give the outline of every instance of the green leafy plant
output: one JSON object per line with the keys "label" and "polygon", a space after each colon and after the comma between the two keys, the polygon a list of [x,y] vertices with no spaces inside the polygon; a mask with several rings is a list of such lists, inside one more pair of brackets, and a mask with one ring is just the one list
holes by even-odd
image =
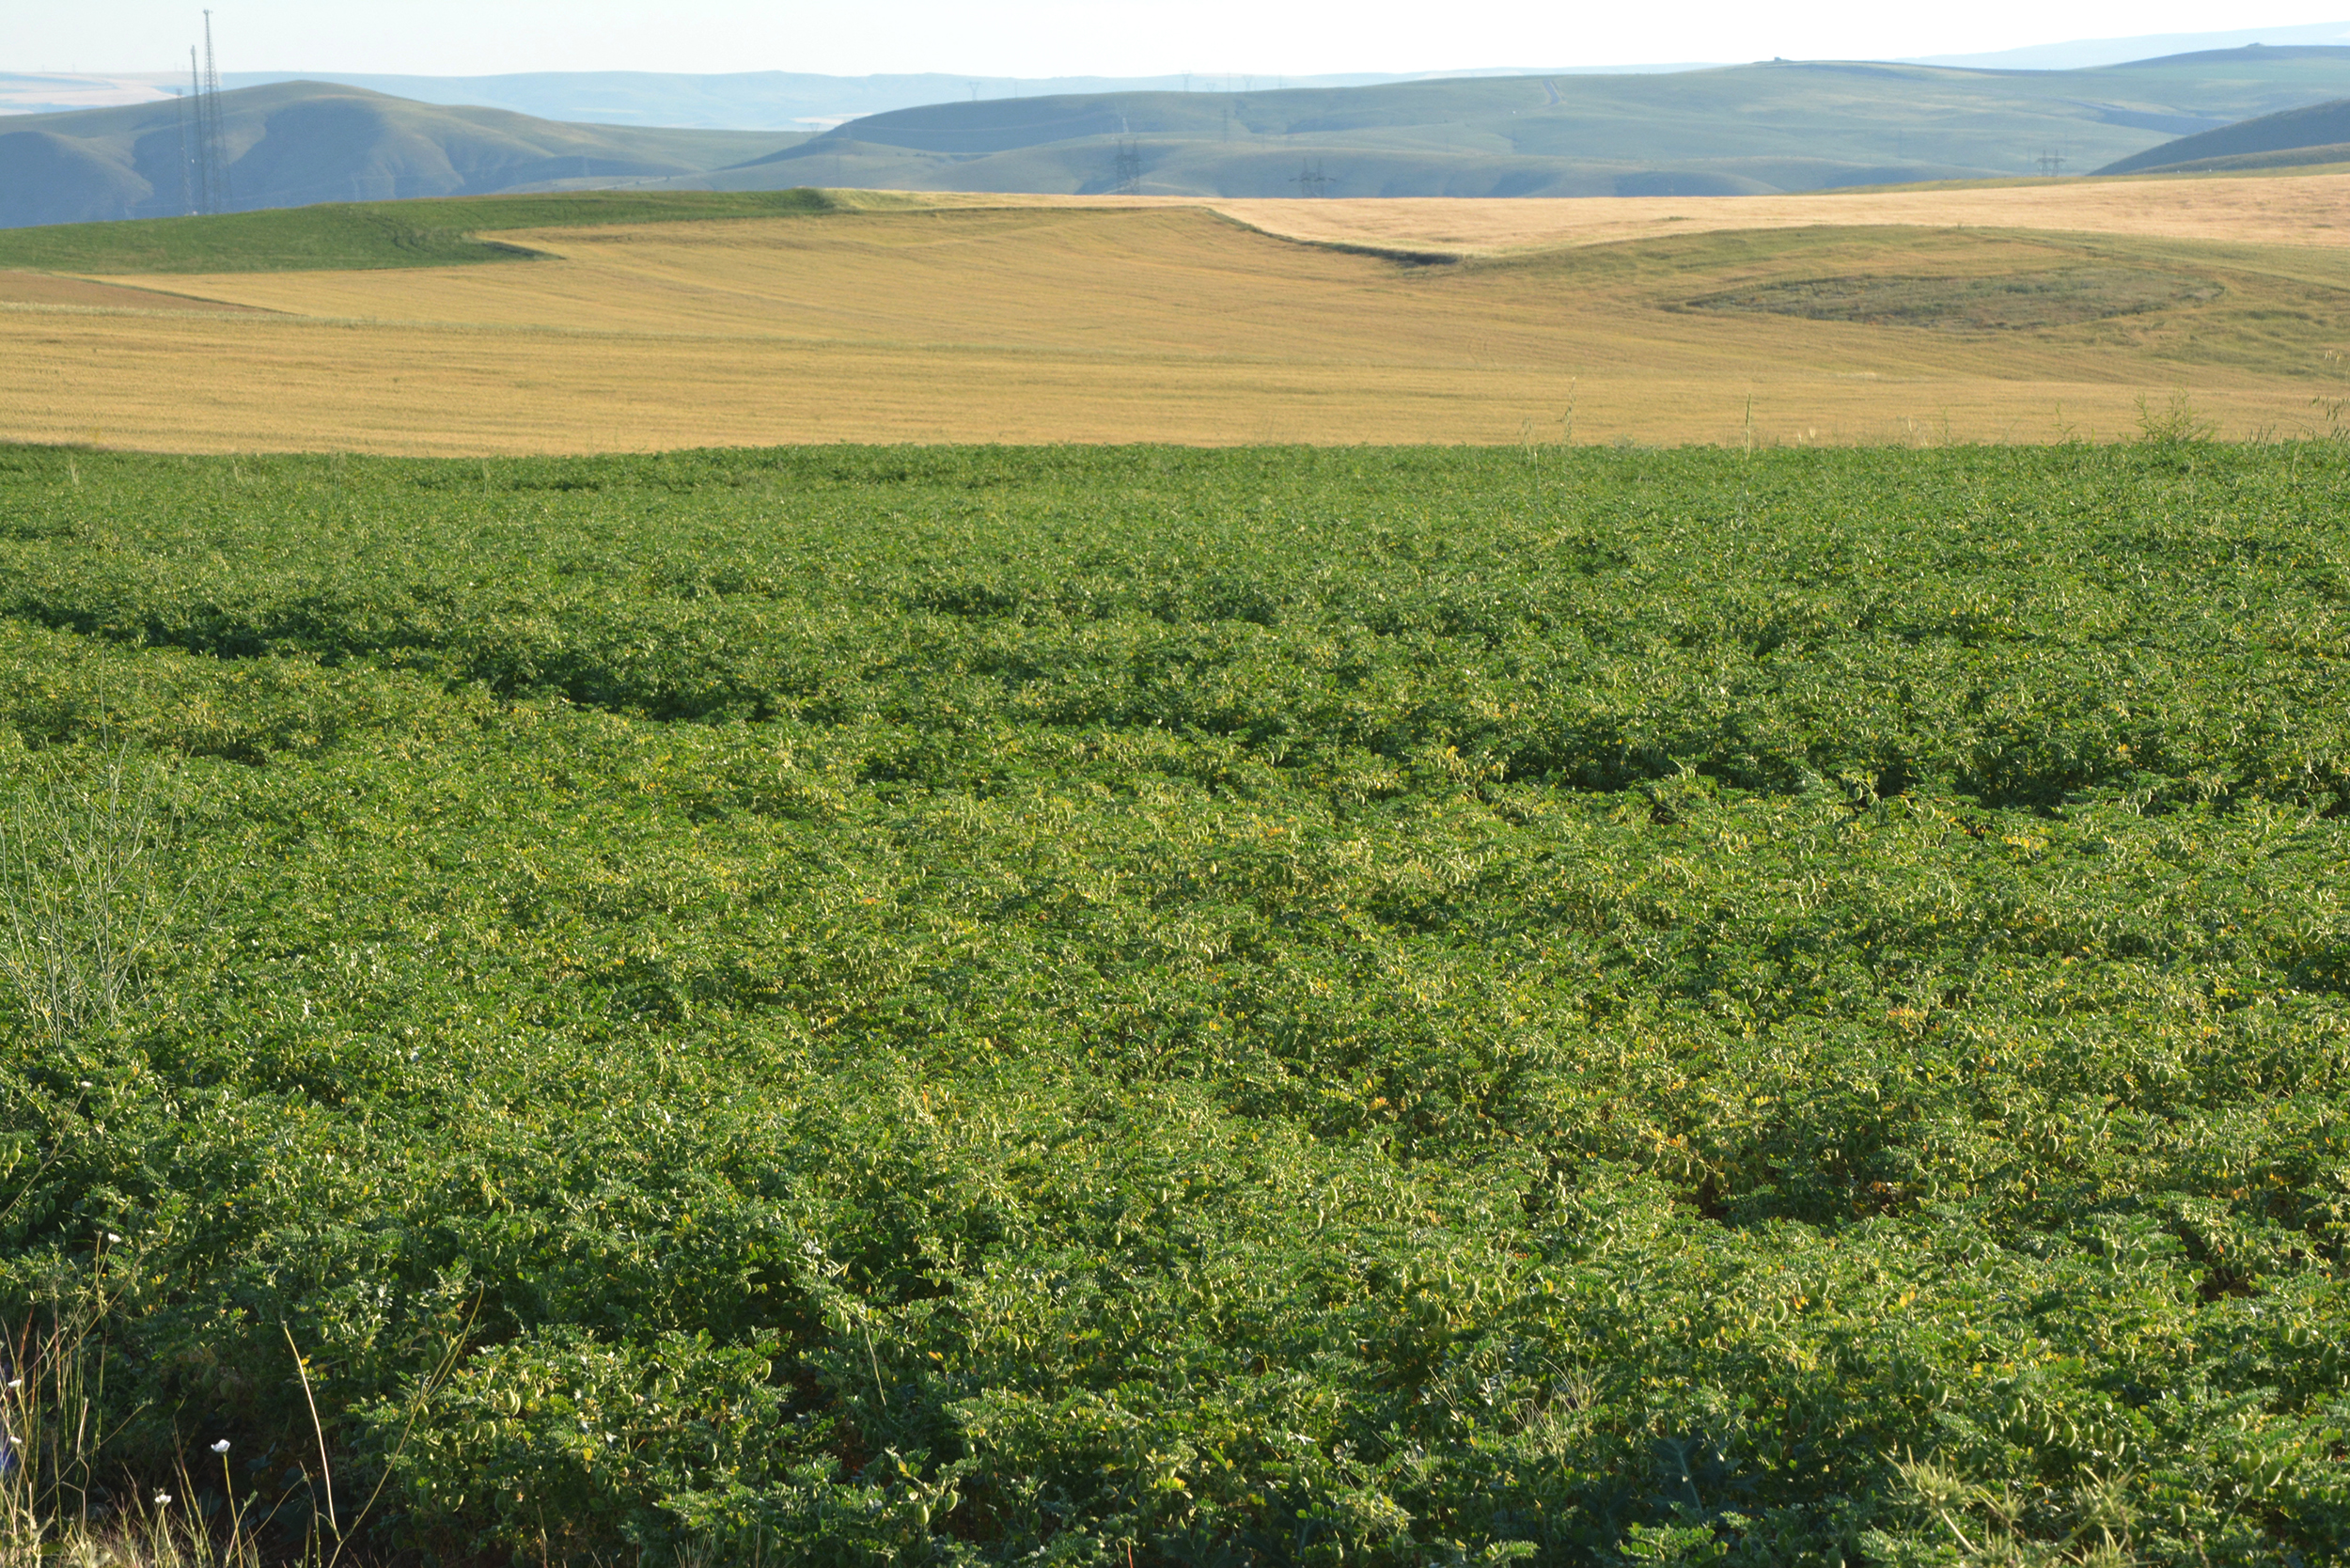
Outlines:
{"label": "green leafy plant", "polygon": [[74,453],[0,453],[0,744],[10,781],[71,812],[128,741],[167,831],[152,887],[204,889],[119,1009],[61,1038],[15,996],[0,1017],[0,1324],[42,1323],[57,1279],[113,1281],[84,1332],[92,1541],[134,1524],[159,1490],[217,1545],[235,1509],[264,1555],[365,1560],[1260,1563],[2325,1562],[2350,1538],[2340,1465],[2350,1232],[2350,936],[2336,889],[2350,834],[2350,694],[2339,444],[1899,450],[800,450],[450,463]]}
{"label": "green leafy plant", "polygon": [[49,758],[20,756],[12,786],[0,807],[0,966],[25,1014],[55,1043],[96,1026],[120,1027],[145,976],[189,904],[189,888],[172,865],[172,819],[164,796],[160,766],[124,745],[112,748],[88,774],[76,774]]}
{"label": "green leafy plant", "polygon": [[2135,400],[2141,440],[2153,445],[2170,446],[2207,442],[2217,433],[2217,422],[2198,415],[2185,390],[2174,390],[2161,407],[2155,408],[2142,393]]}

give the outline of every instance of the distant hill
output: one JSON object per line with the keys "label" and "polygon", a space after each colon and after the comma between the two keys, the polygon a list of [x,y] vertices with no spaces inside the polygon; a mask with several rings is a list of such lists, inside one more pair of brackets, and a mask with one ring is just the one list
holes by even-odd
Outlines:
{"label": "distant hill", "polygon": [[[1527,75],[1527,68],[1465,71],[1289,76],[1172,72],[1155,76],[1017,78],[947,72],[844,76],[775,71],[713,73],[632,71],[537,71],[469,76],[328,72],[223,72],[224,84],[232,88],[306,81],[353,86],[430,104],[499,108],[544,118],[588,123],[712,129],[807,131],[828,129],[852,118],[942,102],[1135,91],[1248,91],[1262,87],[1348,86],[1453,77]],[[0,117],[169,101],[173,90],[186,86],[186,73],[84,74],[0,71]],[[1684,63],[1584,69],[1600,73],[1644,73],[1700,68]]]}
{"label": "distant hill", "polygon": [[[807,187],[1079,194],[1121,190],[1210,197],[1699,196],[1785,192],[2111,167],[2181,138],[2350,97],[2350,48],[2296,46],[2202,52],[2079,71],[1992,71],[1872,62],[1772,62],[1668,73],[1464,77],[1335,87],[1089,93],[968,99],[869,115],[820,135],[566,124],[500,110],[427,105],[356,87],[294,82],[227,93],[233,208],[546,189],[774,190]],[[0,227],[183,212],[176,105],[168,102],[0,119]]]}
{"label": "distant hill", "polygon": [[2084,69],[2191,53],[2261,46],[2350,44],[2350,20],[2206,33],[2145,35],[2038,44],[1986,53],[1928,56],[1910,62],[1987,69],[2016,70],[2066,70]]}
{"label": "distant hill", "polygon": [[[494,106],[554,119],[649,126],[823,131],[860,116],[951,101],[1021,99],[1058,95],[1276,86],[1351,86],[1422,79],[1434,73],[1336,75],[1289,79],[1172,73],[1156,77],[1013,79],[946,73],[898,74],[846,78],[779,71],[700,75],[628,71],[538,72],[473,77],[378,75],[326,78],[424,102]],[[258,85],[268,77],[231,77],[237,85]]]}
{"label": "distant hill", "polygon": [[[229,72],[223,78],[231,88],[307,79],[361,87],[426,103],[501,108],[546,118],[604,124],[738,129],[823,130],[856,117],[952,101],[1179,90],[1221,93],[1488,76],[1558,76],[1677,71],[1730,63],[1717,60],[1609,66],[1524,62],[1505,68],[1277,77],[1263,74],[1168,72],[1158,76],[1009,78],[960,71],[846,76],[780,71],[692,73],[627,71],[517,72],[464,76],[333,72]],[[2070,40],[1983,54],[1911,58],[1901,63],[2000,70],[2072,70],[2255,44],[2270,46],[2350,43],[2350,21],[2229,31]],[[163,100],[185,74],[0,71],[0,115],[52,112]]]}
{"label": "distant hill", "polygon": [[2017,72],[1864,62],[1774,62],[1653,75],[1560,75],[1434,80],[1349,88],[1083,94],[940,103],[866,117],[740,168],[665,181],[693,188],[744,189],[802,185],[1081,194],[1134,186],[1144,193],[1233,197],[1296,196],[1679,196],[1772,192],[2084,170],[2248,117],[2350,95],[2350,47],[2295,47],[2208,51],[2094,70]]}
{"label": "distant hill", "polygon": [[2295,108],[2169,141],[2100,169],[2103,174],[2268,167],[2350,161],[2350,103],[2349,98]]}
{"label": "distant hill", "polygon": [[[290,83],[226,92],[221,98],[232,210],[274,208],[333,200],[485,194],[553,182],[658,179],[702,172],[769,153],[798,139],[788,133],[666,130],[561,124],[498,110],[424,105],[357,88],[313,83]],[[166,102],[0,118],[0,227],[175,215],[187,212],[178,104]]]}

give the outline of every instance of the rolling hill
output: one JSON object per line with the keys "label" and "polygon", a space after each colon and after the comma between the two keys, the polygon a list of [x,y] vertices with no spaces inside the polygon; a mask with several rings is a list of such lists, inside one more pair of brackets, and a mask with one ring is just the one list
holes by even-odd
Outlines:
{"label": "rolling hill", "polygon": [[[234,209],[315,202],[618,187],[744,192],[816,187],[1075,195],[1113,192],[1228,198],[1287,196],[1675,196],[1772,194],[2107,166],[2244,120],[2350,98],[2350,47],[2290,47],[2202,52],[2083,71],[2001,71],[1862,62],[1773,62],[1669,73],[1465,77],[1358,86],[1231,92],[1132,91],[967,100],[869,115],[820,135],[556,123],[502,110],[427,105],[353,86],[290,82],[225,94]],[[186,211],[177,105],[168,102],[0,119],[0,227],[173,214]]]}
{"label": "rolling hill", "polygon": [[2190,172],[2317,165],[2350,161],[2350,98],[2278,112],[2169,142],[2106,166],[2100,173]]}
{"label": "rolling hill", "polygon": [[[1036,97],[1077,93],[1349,86],[1458,76],[1525,75],[1526,68],[1276,77],[1171,72],[1147,77],[1073,76],[1021,79],[943,72],[844,76],[777,71],[700,73],[624,71],[531,71],[463,76],[323,71],[223,71],[224,86],[236,88],[303,81],[353,86],[425,103],[502,109],[545,118],[588,123],[716,129],[804,131],[828,128],[856,117],[953,100]],[[153,102],[167,106],[173,91],[186,88],[186,71],[91,74],[0,71],[0,117]],[[1589,69],[1632,74],[1698,68],[1685,63]]]}
{"label": "rolling hill", "polygon": [[[775,71],[710,74],[621,71],[515,73],[496,76],[338,75],[322,78],[424,102],[494,106],[548,118],[614,124],[795,131],[825,130],[853,118],[943,102],[1136,91],[1178,91],[1192,86],[1272,84],[1273,78],[1214,78],[1171,73],[1147,78],[1079,77],[1016,79],[932,72],[845,77]],[[1424,78],[1436,72],[1294,77],[1280,85],[1303,87],[1354,86]],[[236,76],[232,85],[260,85],[270,77]]]}
{"label": "rolling hill", "polygon": [[1199,196],[1559,196],[1758,194],[2090,168],[2242,119],[2350,95],[2350,47],[2219,50],[2080,71],[1996,71],[1865,62],[1774,62],[1659,75],[1568,75],[1437,80],[1348,88],[1088,94],[942,103],[865,117],[740,168],[670,179],[671,185],[724,189],[818,186],[1082,194],[1118,190]]}
{"label": "rolling hill", "polygon": [[[1004,77],[958,72],[847,76],[781,71],[686,73],[636,71],[540,71],[455,76],[332,71],[227,71],[222,78],[230,88],[307,80],[359,87],[427,103],[500,108],[546,118],[590,123],[757,130],[826,130],[852,118],[951,101],[1120,92],[1352,86],[1441,78],[1659,73],[1730,64],[1715,59],[1603,66],[1522,62],[1508,67],[1281,77],[1169,72],[1154,77]],[[2281,45],[2350,43],[2350,21],[2217,32],[2076,39],[1979,54],[1906,58],[1903,63],[2006,71],[2086,69],[2199,51]],[[185,73],[0,71],[0,115],[44,113],[162,101],[186,81]]]}
{"label": "rolling hill", "polygon": [[[702,172],[769,153],[798,139],[785,133],[669,130],[561,124],[498,110],[430,106],[357,88],[313,83],[292,83],[227,91],[221,98],[232,210],[254,210],[328,201],[485,194],[552,181],[653,179]],[[179,105],[165,102],[0,119],[0,227],[178,214],[188,212]]]}
{"label": "rolling hill", "polygon": [[2328,241],[2350,174],[2302,179],[2067,181],[1741,198],[1278,202],[835,193],[500,196],[11,230],[0,242],[0,438],[236,451],[288,448],[469,454],[835,441],[1523,442],[1529,432],[1629,442],[2009,440],[2130,433],[2178,393],[2232,434],[2330,428],[2311,397],[2336,384],[2326,352],[2350,329],[2350,254]]}
{"label": "rolling hill", "polygon": [[2178,33],[2074,39],[1979,53],[1915,57],[1911,63],[2011,70],[2072,70],[2111,65],[2195,52],[2262,46],[2350,43],[2350,22],[2336,21],[2202,33]]}

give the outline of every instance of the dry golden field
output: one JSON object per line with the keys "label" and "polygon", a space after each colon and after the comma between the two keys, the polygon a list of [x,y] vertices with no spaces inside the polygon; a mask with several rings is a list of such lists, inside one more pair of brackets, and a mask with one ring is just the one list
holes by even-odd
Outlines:
{"label": "dry golden field", "polygon": [[[432,269],[73,280],[0,274],[0,436],[191,450],[320,448],[480,455],[815,441],[1512,442],[1919,442],[2121,437],[2181,396],[2230,435],[2325,428],[2350,324],[2350,175],[1673,201],[1183,203],[965,197],[821,215],[502,235],[545,254],[540,260]],[[1297,239],[1463,254],[1457,265],[1417,265]]]}
{"label": "dry golden field", "polygon": [[1216,209],[1270,232],[1310,240],[1476,255],[1610,243],[1700,231],[1886,225],[2009,228],[2236,243],[2312,245],[2350,245],[2350,173],[2327,173],[2034,182],[1970,188],[1914,188],[1771,196],[1551,199],[1361,199],[1221,202]]}

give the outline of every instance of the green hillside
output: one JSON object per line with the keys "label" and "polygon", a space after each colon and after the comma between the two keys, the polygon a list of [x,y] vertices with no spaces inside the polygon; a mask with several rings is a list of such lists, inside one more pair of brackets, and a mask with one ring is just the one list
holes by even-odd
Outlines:
{"label": "green hillside", "polygon": [[0,231],[0,269],[102,274],[169,274],[430,266],[522,259],[531,253],[478,235],[526,228],[769,216],[826,211],[836,205],[820,192],[788,190],[752,193],[590,192],[317,205],[303,208],[191,217],[49,226]]}
{"label": "green hillside", "polygon": [[[221,102],[232,210],[268,209],[324,201],[473,195],[565,180],[644,179],[695,173],[757,157],[801,139],[782,133],[658,130],[556,123],[503,111],[430,106],[352,87],[291,82],[223,93]],[[169,102],[0,119],[0,227],[97,220],[182,215],[189,212],[180,107]]]}
{"label": "green hillside", "polygon": [[2350,164],[2350,143],[2336,143],[2205,158],[2172,164],[2165,164],[2135,171],[2154,175],[2247,173],[2292,169],[2306,171],[2327,165]]}
{"label": "green hillside", "polygon": [[2163,170],[2275,166],[2308,162],[2338,162],[2350,154],[2350,98],[2282,111],[2169,142],[2108,165],[2100,173],[2118,174]]}
{"label": "green hillside", "polygon": [[1142,192],[1228,196],[1543,196],[1734,194],[2043,172],[2044,157],[2082,171],[2244,118],[2350,95],[2350,48],[2220,51],[2083,71],[1994,71],[1860,62],[1774,62],[1669,74],[1472,78],[1344,88],[1240,93],[1125,93],[946,103],[865,118],[741,168],[668,183],[717,186],[879,183],[918,189],[1082,193],[1118,189],[1121,147],[1138,155]]}

